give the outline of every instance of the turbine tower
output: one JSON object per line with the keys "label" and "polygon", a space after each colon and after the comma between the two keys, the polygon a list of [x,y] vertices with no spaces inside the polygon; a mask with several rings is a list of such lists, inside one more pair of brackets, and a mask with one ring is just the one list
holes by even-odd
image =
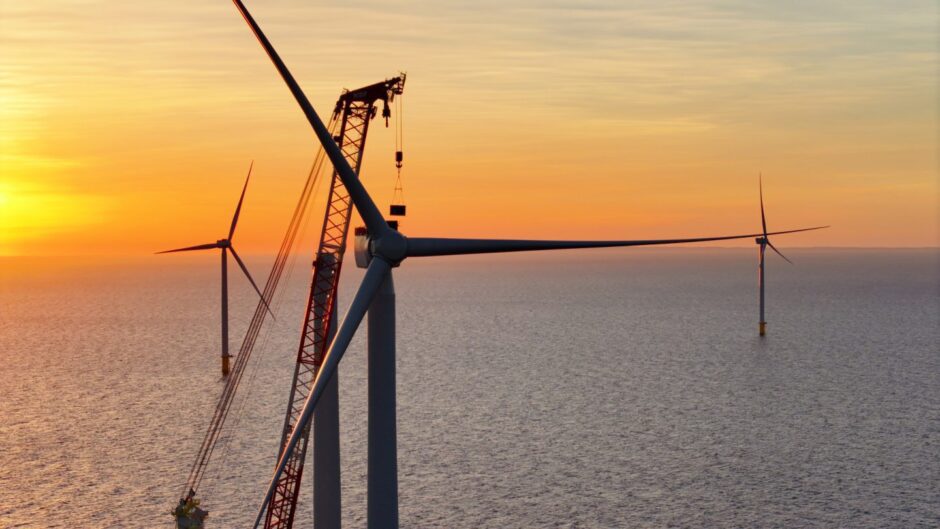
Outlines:
{"label": "turbine tower", "polygon": [[245,265],[236,252],[231,242],[234,234],[253,166],[252,161],[230,226],[227,238],[217,240],[216,242],[158,252],[160,254],[213,249],[221,249],[221,337],[222,341],[221,354],[221,367],[223,376],[227,376],[230,371],[230,361],[228,331],[228,285],[227,256],[229,251],[252,286],[261,298],[269,313],[273,314],[265,301],[263,296]]}
{"label": "turbine tower", "polygon": [[[395,378],[395,295],[391,271],[407,258],[467,254],[671,244],[749,238],[767,234],[756,234],[660,240],[605,241],[556,241],[426,238],[408,238],[390,227],[358,178],[305,94],[241,0],[232,0],[255,35],[301,108],[366,226],[356,234],[356,261],[368,269],[326,354],[283,451],[254,523],[255,529],[261,524],[279,481],[316,407],[365,315],[369,312],[368,337],[368,429],[367,528],[372,529],[398,528],[398,501]],[[790,230],[779,234],[805,230]]]}
{"label": "turbine tower", "polygon": [[[759,192],[762,232],[761,236],[756,238],[755,241],[759,247],[759,264],[758,271],[759,293],[759,336],[764,337],[766,333],[765,306],[765,251],[768,246],[782,258],[792,265],[794,263],[785,256],[770,242],[768,235],[762,193],[762,174],[759,173]],[[808,231],[826,228],[829,226],[821,226],[817,227],[809,228],[799,231]]]}

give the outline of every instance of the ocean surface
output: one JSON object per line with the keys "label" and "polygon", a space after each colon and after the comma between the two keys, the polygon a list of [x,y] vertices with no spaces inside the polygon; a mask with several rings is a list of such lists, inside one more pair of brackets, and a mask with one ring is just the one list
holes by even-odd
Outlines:
{"label": "ocean surface", "polygon": [[[697,248],[609,250],[408,261],[397,270],[400,504],[402,528],[853,528],[940,527],[940,253],[936,250],[786,250],[796,266],[768,255],[767,338],[757,337],[756,249]],[[170,528],[171,516],[222,386],[219,375],[219,281],[217,256],[147,256],[109,260],[0,258],[0,526],[4,528]],[[278,320],[262,332],[221,446],[199,493],[210,512],[207,528],[247,527],[253,519],[275,460],[307,288],[310,256],[299,257],[275,304]],[[365,332],[361,332],[340,366],[344,526],[365,527]],[[231,342],[236,352],[256,301],[243,278],[231,272]],[[362,273],[348,261],[340,293],[345,307]],[[305,484],[296,526],[310,527],[312,486]],[[248,258],[255,277],[263,282],[271,258]]]}

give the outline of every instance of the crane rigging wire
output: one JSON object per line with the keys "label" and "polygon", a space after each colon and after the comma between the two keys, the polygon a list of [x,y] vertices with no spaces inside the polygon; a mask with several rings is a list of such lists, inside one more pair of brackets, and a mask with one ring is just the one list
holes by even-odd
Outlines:
{"label": "crane rigging wire", "polygon": [[[201,483],[221,435],[222,429],[230,411],[231,406],[242,379],[245,368],[253,350],[264,316],[256,311],[243,343],[232,374],[221,395],[215,414],[208,430],[198,457],[192,468],[188,482],[189,489],[183,493],[187,497],[192,496]],[[287,232],[265,288],[265,299],[271,299],[274,295],[283,270],[286,259],[289,255],[296,239],[298,225],[304,215],[315,181],[319,174],[319,170],[312,170],[299,200]],[[314,169],[323,164],[324,155],[319,152],[314,162]]]}
{"label": "crane rigging wire", "polygon": [[[303,191],[291,224],[285,237],[286,244],[282,242],[282,250],[279,254],[272,272],[276,271],[276,280],[279,282],[287,258],[292,252],[297,233],[297,229],[305,215],[310,196],[312,195],[310,183],[313,182],[313,189],[316,189],[316,184],[319,180],[320,168],[323,163],[325,156],[321,151],[315,159]],[[253,350],[260,327],[260,322],[254,333],[249,332],[246,336],[246,342],[251,337],[250,346],[246,349],[243,342],[243,349],[247,354],[240,354],[241,364],[238,368],[238,374],[224,408],[222,417],[215,432],[215,439],[209,449],[206,459],[205,465],[208,465],[222,431],[222,427],[230,411],[232,401],[240,385],[244,371]],[[198,488],[205,474],[201,474],[198,478],[191,490]],[[273,297],[276,293],[277,282],[269,295]]]}
{"label": "crane rigging wire", "polygon": [[[242,343],[233,371],[226,382],[195,460],[191,467],[185,490],[181,493],[181,498],[187,501],[192,500],[201,483],[218,442],[249,359],[262,326],[267,312],[266,305],[274,296],[288,258],[292,253],[300,227],[304,225],[304,221],[311,197],[315,189],[319,189],[320,170],[325,159],[325,151],[321,148],[317,153],[301,194],[295,207],[292,217],[269,275],[263,293]],[[331,133],[336,127],[338,120],[334,118],[328,123]]]}
{"label": "crane rigging wire", "polygon": [[[228,429],[229,435],[220,437],[220,442],[224,443],[222,447],[222,454],[216,469],[216,478],[227,465],[228,458],[231,452],[230,447],[232,438],[240,429],[241,420],[244,415],[245,405],[249,402],[253,386],[258,373],[261,361],[268,350],[267,346],[269,338],[273,330],[273,326],[268,326],[261,340],[260,353],[255,355],[255,361],[249,371],[247,387],[241,391],[240,402],[235,412],[234,419]],[[314,197],[318,196],[324,179],[322,178],[323,158],[320,158],[319,163],[315,162],[311,167],[311,172],[309,178],[314,177],[314,187],[310,196]],[[299,253],[293,250],[287,266],[286,281],[289,285],[294,275],[296,262]],[[301,242],[305,239],[312,217],[311,215],[305,215],[301,225],[299,236],[296,240]],[[279,315],[284,299],[284,291],[280,290],[275,293],[275,299],[273,303],[275,315]]]}

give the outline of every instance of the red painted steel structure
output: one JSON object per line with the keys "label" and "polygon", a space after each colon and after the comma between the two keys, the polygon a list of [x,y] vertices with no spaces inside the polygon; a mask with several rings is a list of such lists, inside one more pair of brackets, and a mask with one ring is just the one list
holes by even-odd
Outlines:
{"label": "red painted steel structure", "polygon": [[[281,453],[308,396],[330,341],[335,312],[336,297],[351,216],[352,203],[344,185],[334,170],[318,249],[314,263],[311,283],[304,323],[282,436]],[[342,118],[338,134],[335,138],[349,164],[357,174],[360,170],[369,124],[377,112],[376,102],[381,100],[384,105],[382,117],[387,120],[390,115],[389,103],[404,90],[405,74],[353,91],[345,91],[337,102],[333,118],[340,114]],[[308,425],[277,484],[275,492],[266,508],[265,528],[291,528],[294,520],[310,430]]]}

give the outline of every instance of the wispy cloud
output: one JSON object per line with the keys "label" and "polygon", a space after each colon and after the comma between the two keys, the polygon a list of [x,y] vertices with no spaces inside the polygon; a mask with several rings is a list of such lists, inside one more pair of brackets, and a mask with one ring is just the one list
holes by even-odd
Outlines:
{"label": "wispy cloud", "polygon": [[[673,0],[499,1],[312,2],[305,0],[247,1],[313,100],[327,110],[341,87],[355,87],[406,69],[411,74],[406,96],[410,179],[426,186],[409,195],[433,210],[434,196],[465,194],[465,183],[511,185],[513,181],[561,186],[575,173],[615,192],[626,184],[656,197],[666,196],[682,182],[731,196],[742,179],[762,168],[790,174],[794,186],[825,179],[827,184],[846,190],[861,182],[904,182],[910,190],[935,185],[937,131],[937,2]],[[284,174],[303,171],[311,144],[306,125],[229,2],[80,0],[0,1],[0,113],[4,172],[84,195],[176,197],[228,182],[227,171],[254,156]],[[155,202],[149,213],[155,223],[169,220]],[[295,153],[290,166],[283,153]]]}

